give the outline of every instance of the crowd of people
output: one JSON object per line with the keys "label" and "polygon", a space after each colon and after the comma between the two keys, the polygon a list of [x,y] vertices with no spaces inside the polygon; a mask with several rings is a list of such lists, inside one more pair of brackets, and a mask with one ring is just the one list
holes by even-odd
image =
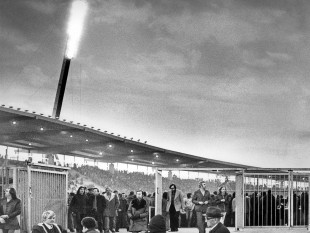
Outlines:
{"label": "crowd of people", "polygon": [[[103,187],[103,186],[107,185],[113,187],[121,192],[128,193],[132,190],[140,189],[150,193],[154,192],[155,180],[155,175],[153,174],[148,175],[141,172],[134,172],[120,171],[116,170],[112,172],[108,170],[103,170],[95,166],[83,165],[78,167],[74,167],[73,170],[77,171],[80,174],[87,177],[97,184]],[[170,184],[173,183],[180,187],[188,192],[194,192],[197,187],[197,179],[182,179],[174,175],[169,178],[163,177],[162,182],[162,186],[164,190],[168,190]],[[218,190],[218,187],[223,183],[218,179],[211,179],[206,181],[209,190],[213,192]],[[226,186],[231,190],[235,190],[235,182],[226,180]],[[77,177],[72,177],[72,176],[68,178],[71,181],[77,180]],[[84,183],[75,182],[78,187]]]}

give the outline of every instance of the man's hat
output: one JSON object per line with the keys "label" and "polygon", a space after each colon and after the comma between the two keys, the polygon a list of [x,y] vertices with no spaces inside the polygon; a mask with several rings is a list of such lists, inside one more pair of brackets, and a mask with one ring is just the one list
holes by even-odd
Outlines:
{"label": "man's hat", "polygon": [[208,217],[211,218],[220,218],[224,215],[221,212],[220,208],[216,207],[209,207],[207,210],[206,215],[208,219]]}

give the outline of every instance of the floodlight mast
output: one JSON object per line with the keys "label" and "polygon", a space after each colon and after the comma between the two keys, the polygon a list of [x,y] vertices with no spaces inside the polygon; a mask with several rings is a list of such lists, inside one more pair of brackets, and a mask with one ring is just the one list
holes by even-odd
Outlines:
{"label": "floodlight mast", "polygon": [[79,41],[81,37],[84,22],[88,6],[87,5],[86,1],[82,0],[75,0],[72,4],[70,13],[70,17],[67,30],[68,40],[66,49],[66,53],[63,59],[62,67],[58,84],[54,105],[53,112],[52,114],[53,118],[59,118],[61,111],[67,81],[71,60],[74,56],[75,57],[77,52]]}

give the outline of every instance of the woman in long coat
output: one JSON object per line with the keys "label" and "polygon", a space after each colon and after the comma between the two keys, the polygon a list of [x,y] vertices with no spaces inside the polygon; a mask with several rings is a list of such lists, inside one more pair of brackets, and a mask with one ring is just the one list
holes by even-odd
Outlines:
{"label": "woman in long coat", "polygon": [[20,229],[20,226],[18,221],[17,216],[21,214],[21,203],[20,199],[18,199],[16,195],[16,191],[14,188],[10,188],[5,190],[5,198],[1,199],[0,202],[0,229],[2,229],[3,233],[14,233],[14,231]]}
{"label": "woman in long coat", "polygon": [[134,199],[133,199],[130,204],[127,212],[130,220],[130,224],[129,229],[130,232],[134,232],[147,231],[147,220],[149,212],[148,211],[149,207],[147,201],[144,200],[142,195],[142,191],[137,191],[136,196],[138,197]]}
{"label": "woman in long coat", "polygon": [[77,192],[77,193],[72,199],[70,203],[70,207],[69,208],[72,212],[76,222],[76,227],[77,233],[82,233],[82,229],[81,221],[86,215],[86,209],[87,197],[85,194],[85,187],[81,186],[80,186]]}

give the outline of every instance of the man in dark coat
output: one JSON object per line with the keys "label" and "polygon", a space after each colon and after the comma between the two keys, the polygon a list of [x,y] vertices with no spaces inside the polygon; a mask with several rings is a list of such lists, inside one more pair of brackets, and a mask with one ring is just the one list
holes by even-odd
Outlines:
{"label": "man in dark coat", "polygon": [[206,213],[207,208],[210,204],[211,196],[209,191],[207,190],[206,189],[206,182],[202,181],[200,182],[199,183],[199,188],[196,192],[195,190],[192,200],[192,201],[195,205],[195,209],[197,221],[197,226],[199,230],[199,233],[204,233],[205,231],[203,218],[203,214]]}
{"label": "man in dark coat", "polygon": [[119,194],[119,198],[120,204],[118,208],[118,215],[117,220],[118,220],[116,224],[116,232],[119,232],[119,228],[126,228],[128,227],[127,216],[127,212],[128,206],[127,201],[125,197],[125,193],[121,193],[123,194]]}
{"label": "man in dark coat", "polygon": [[217,207],[209,207],[207,210],[206,214],[206,218],[207,226],[211,228],[209,232],[210,233],[230,233],[230,232],[220,221],[220,220],[223,215],[221,212],[221,209]]}
{"label": "man in dark coat", "polygon": [[100,233],[103,231],[103,214],[104,210],[106,207],[106,201],[104,197],[100,195],[99,189],[97,188],[93,188],[92,191],[92,195],[89,196],[88,203],[90,203],[91,209],[90,207],[90,212],[89,216],[95,218],[95,219],[98,223],[98,229]]}

